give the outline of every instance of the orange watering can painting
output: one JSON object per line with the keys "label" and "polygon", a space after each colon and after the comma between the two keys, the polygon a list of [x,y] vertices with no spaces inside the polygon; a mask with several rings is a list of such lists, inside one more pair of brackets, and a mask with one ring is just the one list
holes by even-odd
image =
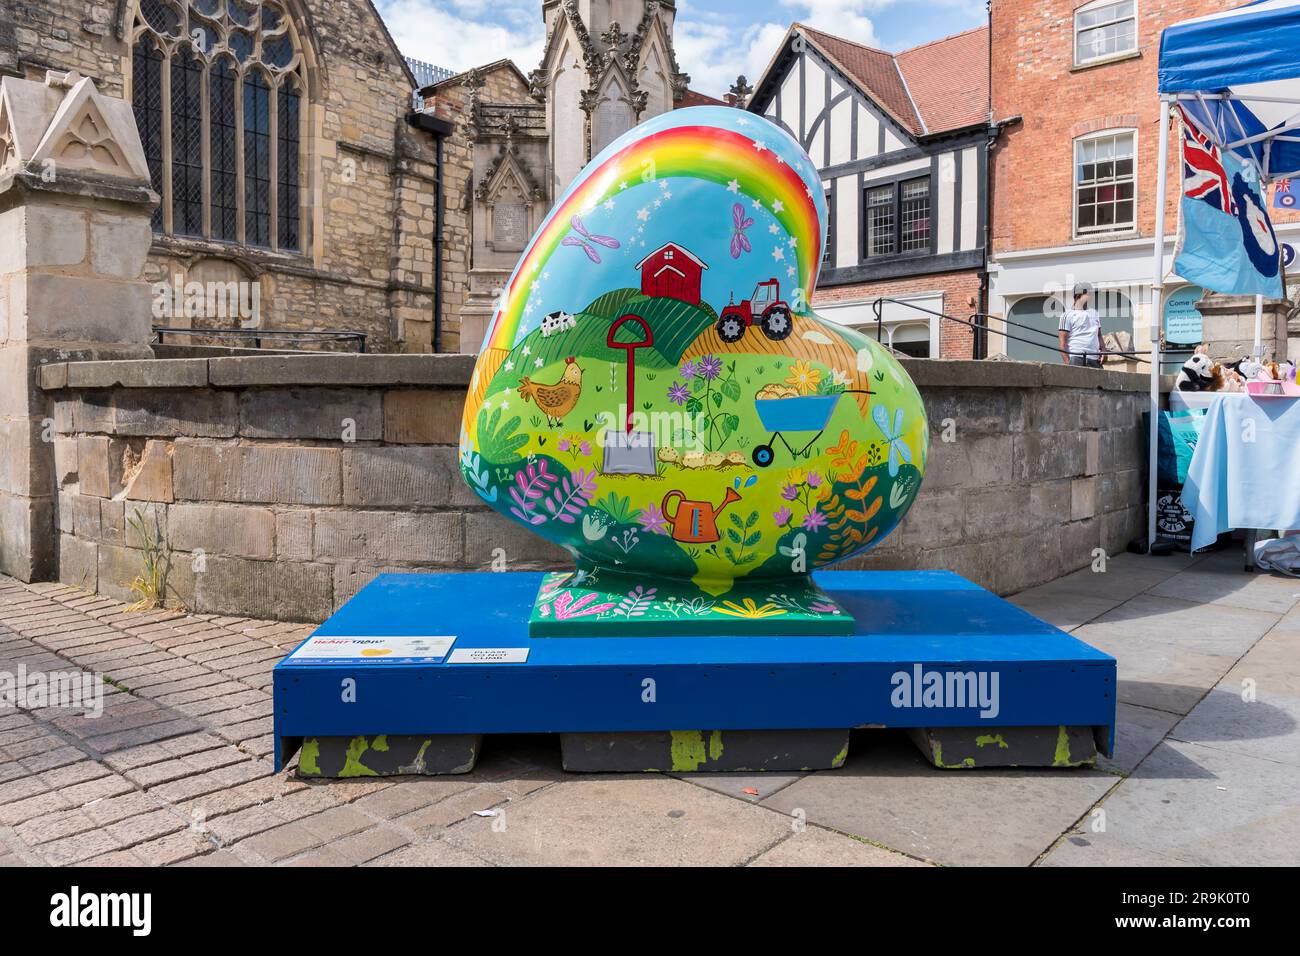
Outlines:
{"label": "orange watering can painting", "polygon": [[[896,357],[872,337],[816,315],[811,302],[823,260],[827,203],[820,172],[789,133],[760,116],[728,107],[693,107],[658,115],[611,142],[556,200],[508,281],[476,361],[459,441],[459,469],[471,489],[489,507],[574,556],[574,569],[544,577],[529,620],[530,637],[854,634],[853,613],[815,583],[812,572],[875,547],[897,527],[920,491],[930,432],[919,393]],[[755,289],[750,299],[736,303],[733,291]]]}
{"label": "orange watering can painting", "polygon": [[[708,502],[688,500],[681,491],[670,491],[663,499],[661,509],[671,526],[671,537],[677,541],[691,543],[712,543],[720,540],[717,525],[717,516],[730,504],[742,499],[735,489],[728,487],[723,502],[715,510]],[[675,509],[670,513],[669,506],[670,499],[677,502]]]}

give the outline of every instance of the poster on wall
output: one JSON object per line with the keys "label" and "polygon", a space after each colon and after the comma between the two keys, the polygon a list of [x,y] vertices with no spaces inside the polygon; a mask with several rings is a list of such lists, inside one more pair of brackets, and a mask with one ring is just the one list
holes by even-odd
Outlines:
{"label": "poster on wall", "polygon": [[1164,330],[1165,340],[1168,345],[1196,345],[1202,341],[1203,331],[1203,318],[1196,305],[1205,292],[1200,286],[1186,286],[1175,291],[1167,297],[1164,307]]}

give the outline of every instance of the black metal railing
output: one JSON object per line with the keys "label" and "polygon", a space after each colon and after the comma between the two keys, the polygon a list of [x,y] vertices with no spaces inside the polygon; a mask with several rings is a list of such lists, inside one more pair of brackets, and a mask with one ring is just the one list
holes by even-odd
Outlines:
{"label": "black metal railing", "polygon": [[[1006,317],[977,312],[971,313],[970,319],[963,319],[919,306],[913,303],[888,297],[877,297],[872,304],[877,326],[877,341],[883,343],[883,303],[890,303],[971,328],[973,337],[981,333],[998,335],[1027,345],[1059,352],[1059,341],[1056,333],[1016,322]],[[1126,349],[1107,353],[1143,364],[1150,364],[1150,359],[1140,357],[1151,355],[1150,351]],[[992,329],[988,324],[989,318],[1017,330],[1044,337],[1036,341],[1009,332]],[[1183,358],[1165,358],[1167,352],[1161,352],[1161,367],[1169,365],[1182,366]]]}
{"label": "black metal railing", "polygon": [[168,335],[183,335],[193,337],[241,340],[246,343],[251,342],[251,348],[263,348],[263,340],[279,343],[285,343],[291,347],[296,343],[312,343],[339,342],[355,344],[357,353],[366,353],[366,333],[351,331],[304,331],[226,328],[195,328],[153,327],[157,344],[164,344]]}

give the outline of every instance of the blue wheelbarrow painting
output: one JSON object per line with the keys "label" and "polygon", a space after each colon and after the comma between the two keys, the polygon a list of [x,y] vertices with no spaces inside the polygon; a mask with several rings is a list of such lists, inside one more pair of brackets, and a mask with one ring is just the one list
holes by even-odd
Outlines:
{"label": "blue wheelbarrow painting", "polygon": [[[794,459],[807,457],[812,447],[822,435],[841,397],[847,394],[872,394],[870,390],[845,390],[831,394],[755,399],[755,407],[762,426],[772,434],[767,443],[755,447],[751,455],[753,463],[759,467],[769,467],[775,458],[773,445],[779,440]],[[783,433],[788,432],[816,432],[801,448],[792,447]]]}

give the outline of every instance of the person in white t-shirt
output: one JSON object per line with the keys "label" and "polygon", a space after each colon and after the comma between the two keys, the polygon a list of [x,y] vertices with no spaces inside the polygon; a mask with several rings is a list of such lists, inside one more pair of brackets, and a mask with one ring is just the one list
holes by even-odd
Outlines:
{"label": "person in white t-shirt", "polygon": [[1090,307],[1088,288],[1081,286],[1075,288],[1072,308],[1066,310],[1061,317],[1058,336],[1060,352],[1063,362],[1071,365],[1100,368],[1105,350],[1100,334],[1100,318],[1097,310]]}

